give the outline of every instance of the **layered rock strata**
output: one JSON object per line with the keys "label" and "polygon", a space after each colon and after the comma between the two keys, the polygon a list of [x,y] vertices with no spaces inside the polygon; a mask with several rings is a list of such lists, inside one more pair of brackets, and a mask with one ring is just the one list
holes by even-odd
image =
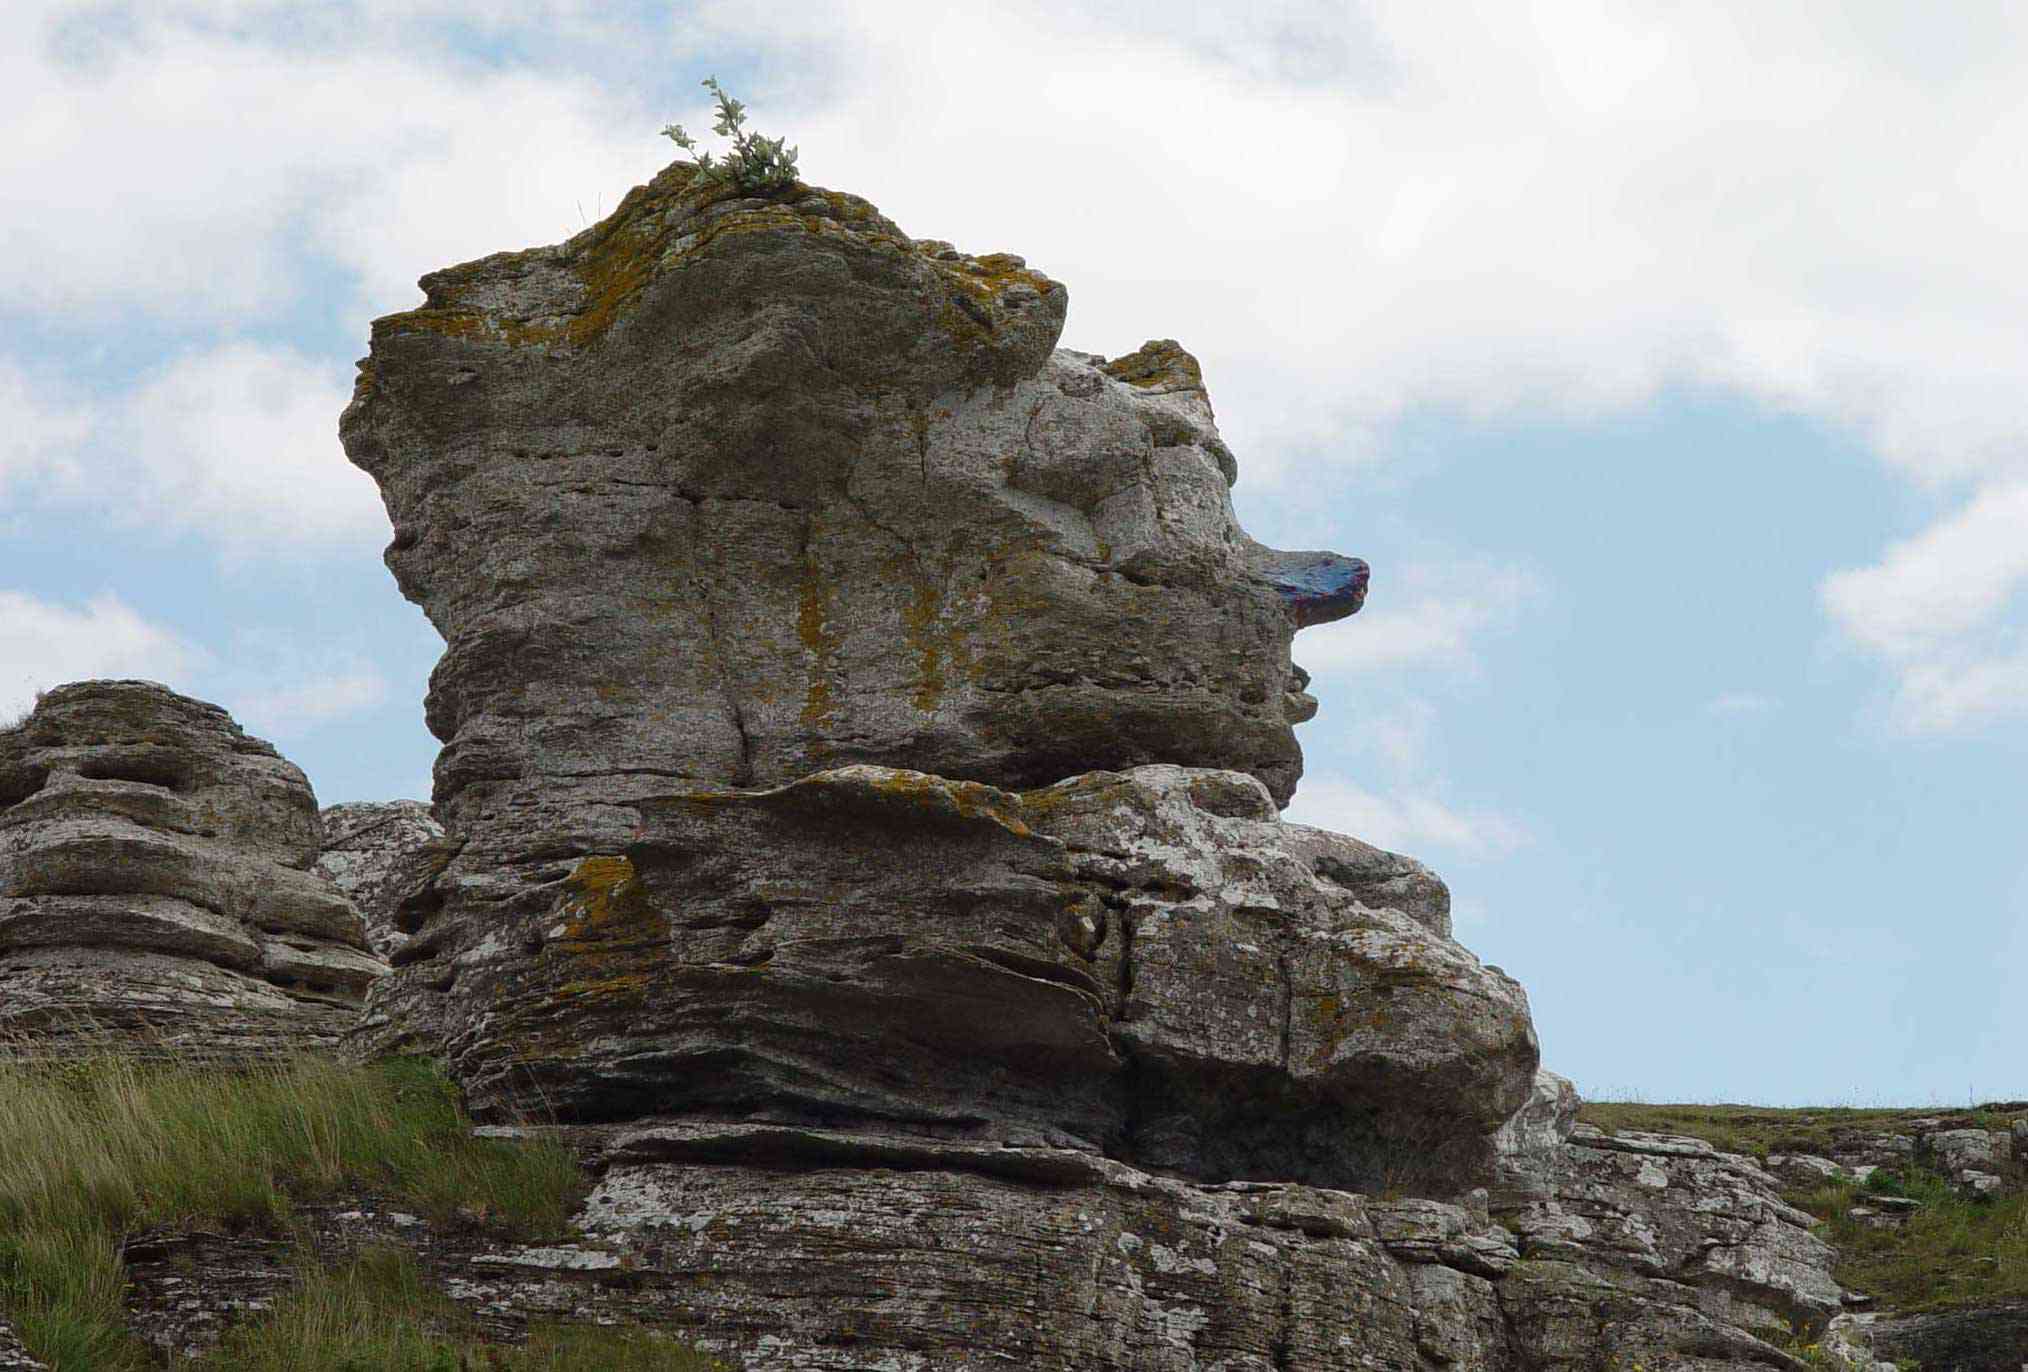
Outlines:
{"label": "layered rock strata", "polygon": [[[1087,775],[1023,794],[883,767],[837,768],[770,791],[678,790],[637,802],[639,837],[613,854],[552,863],[517,887],[498,882],[485,924],[430,920],[397,956],[404,970],[376,1001],[367,1031],[390,1037],[427,1024],[481,1111],[539,1099],[568,1118],[611,1119],[669,1112],[898,1123],[940,1134],[1087,1146],[1192,1175],[1303,1180],[1344,1187],[1431,1186],[1485,1170],[1493,1133],[1526,1098],[1538,1054],[1521,988],[1449,940],[1447,891],[1421,864],[1321,830],[1280,823],[1264,786],[1244,774],[1160,766]],[[479,878],[459,860],[435,884],[446,905]]]}
{"label": "layered rock strata", "polygon": [[266,743],[246,735],[223,710],[144,681],[89,681],[49,690],[23,722],[0,733],[0,1034],[47,1040],[89,1028],[189,1058],[246,1057],[331,1046],[357,1017],[367,987],[387,969],[368,949],[359,913],[341,893],[309,871],[320,844],[318,809],[304,774]]}
{"label": "layered rock strata", "polygon": [[[1328,1372],[1370,1366],[1412,1372],[1593,1372],[1597,1368],[1748,1372],[1816,1366],[1720,1316],[1695,1284],[1632,1273],[1595,1259],[1522,1257],[1510,1230],[1488,1219],[1484,1198],[1393,1199],[1288,1183],[1198,1183],[1143,1171],[1081,1149],[941,1140],[877,1130],[671,1120],[557,1129],[486,1127],[487,1136],[557,1133],[581,1149],[598,1177],[569,1237],[516,1245],[462,1223],[441,1227],[351,1196],[307,1216],[309,1244],[331,1257],[374,1243],[412,1250],[428,1284],[457,1300],[489,1336],[512,1343],[538,1322],[645,1324],[737,1359],[747,1370],[1069,1368],[1099,1372]],[[289,1283],[286,1251],[258,1235],[154,1234],[130,1247],[132,1324],[163,1351],[200,1355],[229,1323],[222,1311],[263,1308]],[[189,1299],[193,1271],[209,1299]]]}

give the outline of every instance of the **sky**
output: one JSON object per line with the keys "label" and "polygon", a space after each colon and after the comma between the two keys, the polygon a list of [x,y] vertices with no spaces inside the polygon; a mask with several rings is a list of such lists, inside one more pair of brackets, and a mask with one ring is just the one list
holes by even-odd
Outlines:
{"label": "sky", "polygon": [[1459,939],[1528,987],[1546,1063],[1596,1099],[1940,1106],[2028,1096],[2028,862],[2022,787],[2028,748],[2028,19],[2013,5],[1510,0],[1115,4],[850,0],[805,4],[279,0],[8,0],[0,16],[0,636],[0,720],[63,680],[139,675],[219,703],[305,769],[323,802],[427,795],[435,749],[420,706],[441,642],[380,563],[390,530],[372,482],[345,462],[335,431],[372,318],[417,305],[422,272],[574,234],[679,153],[657,130],[677,121],[715,149],[707,75],[748,105],[750,130],[789,138],[808,182],[865,196],[914,236],[1018,254],[1070,288],[1064,346],[1114,357],[1166,336],[1197,354],[1240,475],[1234,503],[1260,540],[1364,556],[1375,569],[1367,610],[1297,639],[1323,710],[1299,731],[1309,770],[1288,815],[1421,857],[1451,884]]}

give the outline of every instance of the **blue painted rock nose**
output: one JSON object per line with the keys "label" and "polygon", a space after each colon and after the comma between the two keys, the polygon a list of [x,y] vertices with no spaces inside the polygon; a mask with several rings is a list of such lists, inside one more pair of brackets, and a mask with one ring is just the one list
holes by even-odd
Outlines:
{"label": "blue painted rock nose", "polygon": [[1263,561],[1259,568],[1271,587],[1282,597],[1285,607],[1299,629],[1340,620],[1357,612],[1364,603],[1371,572],[1365,560],[1333,553],[1272,552]]}

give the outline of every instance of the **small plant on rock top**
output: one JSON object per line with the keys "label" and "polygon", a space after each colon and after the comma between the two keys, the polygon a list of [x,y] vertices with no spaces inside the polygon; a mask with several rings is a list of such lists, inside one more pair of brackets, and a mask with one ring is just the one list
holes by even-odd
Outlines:
{"label": "small plant on rock top", "polygon": [[[728,185],[757,194],[788,188],[796,182],[798,148],[784,148],[784,138],[769,139],[744,132],[745,106],[725,93],[713,76],[702,82],[718,99],[719,114],[713,131],[734,140],[733,151],[717,164],[709,152],[697,153],[699,181]],[[685,150],[696,153],[696,142],[677,124],[669,124],[661,132]]]}

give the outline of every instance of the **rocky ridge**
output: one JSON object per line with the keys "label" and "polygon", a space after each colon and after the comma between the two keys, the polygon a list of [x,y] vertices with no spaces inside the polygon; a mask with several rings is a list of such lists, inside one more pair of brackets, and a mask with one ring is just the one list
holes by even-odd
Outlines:
{"label": "rocky ridge", "polygon": [[189,1059],[242,1058],[331,1047],[356,1019],[367,988],[387,967],[368,950],[360,915],[343,895],[309,871],[321,847],[317,806],[306,777],[265,742],[248,736],[220,709],[146,681],[100,681],[61,686],[44,694],[24,721],[0,733],[0,1033],[60,1045],[77,1025]]}

